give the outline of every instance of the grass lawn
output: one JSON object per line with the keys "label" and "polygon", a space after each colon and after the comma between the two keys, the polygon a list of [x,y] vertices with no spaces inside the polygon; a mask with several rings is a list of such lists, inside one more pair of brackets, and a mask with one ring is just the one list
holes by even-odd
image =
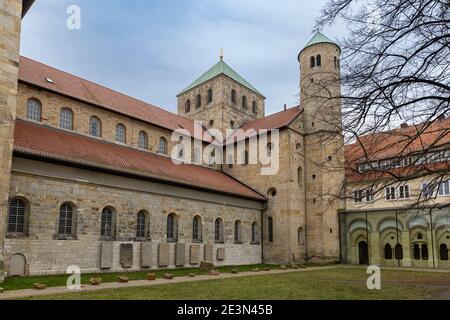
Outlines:
{"label": "grass lawn", "polygon": [[[146,279],[146,274],[152,272],[156,273],[157,278],[161,278],[166,273],[170,273],[174,275],[174,277],[186,276],[190,273],[194,273],[198,275],[208,273],[198,269],[189,269],[162,270],[156,271],[152,270],[136,272],[123,273],[112,273],[82,274],[81,281],[82,284],[88,284],[91,277],[101,277],[103,283],[112,282],[117,282],[117,277],[121,275],[126,275],[132,280],[142,280]],[[44,284],[48,287],[53,287],[66,286],[67,275],[57,275],[53,276],[42,276],[20,277],[10,277],[3,283],[0,286],[6,290],[32,289],[34,283],[40,283]],[[264,269],[262,268],[279,269],[279,266],[275,265],[266,265],[260,264],[258,265],[236,266],[218,267],[217,269],[224,273],[229,273],[232,269],[236,269],[241,272],[250,271],[256,268]]]}
{"label": "grass lawn", "polygon": [[154,300],[171,299],[217,299],[221,300],[234,299],[259,299],[266,300],[289,299],[420,299],[446,298],[450,300],[450,273],[437,273],[394,270],[382,270],[382,290],[367,290],[366,285],[367,276],[365,269],[353,268],[335,268],[337,269],[319,270],[272,275],[259,275],[228,279],[220,279],[195,282],[159,285],[145,287],[102,290],[94,292],[72,293],[50,296],[37,297],[34,299],[56,299],[109,300],[113,299],[124,300],[128,299],[139,300],[150,299]]}

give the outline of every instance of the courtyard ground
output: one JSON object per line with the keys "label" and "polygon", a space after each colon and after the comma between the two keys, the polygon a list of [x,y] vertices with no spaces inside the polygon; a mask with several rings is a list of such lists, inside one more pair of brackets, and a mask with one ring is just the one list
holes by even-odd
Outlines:
{"label": "courtyard ground", "polygon": [[381,280],[382,290],[368,290],[366,286],[367,275],[365,268],[355,268],[338,266],[284,271],[274,271],[254,273],[249,272],[236,275],[224,273],[217,277],[205,276],[200,276],[198,280],[177,278],[177,283],[170,283],[170,280],[165,280],[164,284],[157,283],[135,287],[120,288],[119,284],[113,289],[84,292],[77,292],[31,297],[27,299],[96,300],[108,300],[115,299],[120,300],[135,299],[139,300],[190,299],[217,299],[221,300],[238,299],[276,300],[281,299],[394,299],[404,300],[425,299],[450,299],[450,272],[439,272],[383,269]]}

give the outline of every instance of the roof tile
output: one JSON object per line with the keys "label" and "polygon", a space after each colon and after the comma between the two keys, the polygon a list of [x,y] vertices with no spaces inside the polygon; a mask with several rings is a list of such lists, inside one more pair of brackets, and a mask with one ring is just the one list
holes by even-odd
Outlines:
{"label": "roof tile", "polygon": [[17,119],[15,131],[14,149],[16,153],[70,163],[144,177],[167,182],[218,192],[255,200],[264,201],[265,197],[231,177],[218,171],[204,167],[187,164],[176,165],[169,157],[163,156],[126,147],[66,131],[24,121]]}

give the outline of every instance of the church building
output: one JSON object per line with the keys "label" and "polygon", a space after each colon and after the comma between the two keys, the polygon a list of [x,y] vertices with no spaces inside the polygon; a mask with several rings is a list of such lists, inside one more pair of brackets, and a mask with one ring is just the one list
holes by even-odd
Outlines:
{"label": "church building", "polygon": [[[78,265],[83,272],[117,272],[182,267],[198,267],[203,260],[219,266],[270,263],[334,262],[434,267],[450,267],[448,256],[450,245],[450,214],[444,203],[450,194],[448,181],[444,181],[431,210],[407,206],[425,186],[423,180],[396,185],[375,194],[366,186],[371,180],[370,164],[383,165],[395,158],[395,149],[391,154],[378,152],[374,145],[372,159],[364,158],[359,152],[371,139],[345,146],[342,131],[341,100],[333,98],[341,96],[339,45],[319,32],[299,51],[300,104],[271,115],[265,113],[265,96],[225,62],[223,57],[210,69],[177,94],[177,114],[19,55],[21,20],[34,1],[6,0],[0,11],[0,18],[8,22],[1,28],[0,81],[0,281],[6,276],[61,274],[71,265]],[[258,153],[278,151],[278,171],[271,175],[261,175],[262,163],[249,161],[250,139],[243,138],[244,155],[229,152],[225,145],[239,143],[225,134],[238,129],[278,131],[278,143],[268,142]],[[242,163],[219,163],[204,161],[205,155],[194,146],[208,147],[212,144],[220,147],[225,159],[244,158]],[[181,129],[187,134],[183,137],[192,143],[192,150],[179,149],[181,159],[190,154],[190,159],[180,164],[174,163],[173,152],[181,142],[173,139],[173,133]],[[444,140],[434,152],[433,163],[442,163],[450,159]],[[225,135],[225,143],[215,141],[208,129],[217,129]],[[376,145],[401,143],[388,133]],[[436,135],[450,123],[444,117],[432,133]]]}

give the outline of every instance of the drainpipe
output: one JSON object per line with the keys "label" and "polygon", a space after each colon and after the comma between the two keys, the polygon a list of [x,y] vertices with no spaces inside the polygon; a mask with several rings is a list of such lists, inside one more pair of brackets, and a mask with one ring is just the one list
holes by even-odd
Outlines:
{"label": "drainpipe", "polygon": [[264,211],[267,210],[267,201],[264,205],[264,207],[261,211],[261,219],[260,236],[261,254],[261,263],[265,264],[264,249]]}

